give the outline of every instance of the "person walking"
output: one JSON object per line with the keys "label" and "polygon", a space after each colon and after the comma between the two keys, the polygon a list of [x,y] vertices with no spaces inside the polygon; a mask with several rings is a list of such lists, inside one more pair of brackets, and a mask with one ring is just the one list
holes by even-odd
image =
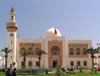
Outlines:
{"label": "person walking", "polygon": [[6,76],[11,76],[10,71],[10,67],[6,73]]}
{"label": "person walking", "polygon": [[77,63],[77,71],[79,69],[79,65]]}
{"label": "person walking", "polygon": [[16,76],[16,69],[15,67],[12,73],[12,76]]}

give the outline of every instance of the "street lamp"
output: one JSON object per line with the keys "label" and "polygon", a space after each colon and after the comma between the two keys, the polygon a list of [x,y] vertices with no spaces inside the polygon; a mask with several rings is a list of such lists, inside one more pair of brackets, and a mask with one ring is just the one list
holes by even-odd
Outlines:
{"label": "street lamp", "polygon": [[13,63],[13,67],[14,69],[15,62],[13,60],[12,65]]}

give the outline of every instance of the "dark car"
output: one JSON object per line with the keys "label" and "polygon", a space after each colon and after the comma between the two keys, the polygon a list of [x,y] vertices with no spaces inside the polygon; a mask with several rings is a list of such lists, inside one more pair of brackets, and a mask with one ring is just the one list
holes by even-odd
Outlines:
{"label": "dark car", "polygon": [[5,72],[5,68],[1,69],[0,68],[0,72]]}
{"label": "dark car", "polygon": [[61,68],[62,71],[66,71],[65,68]]}
{"label": "dark car", "polygon": [[68,71],[73,71],[73,68],[67,68]]}

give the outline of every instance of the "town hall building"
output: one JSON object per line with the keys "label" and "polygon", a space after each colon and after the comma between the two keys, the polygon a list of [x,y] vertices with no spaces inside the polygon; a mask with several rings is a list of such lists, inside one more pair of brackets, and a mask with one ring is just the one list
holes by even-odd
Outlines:
{"label": "town hall building", "polygon": [[[12,8],[9,15],[10,15],[10,19],[6,26],[7,30],[7,48],[8,46],[10,50],[11,48],[13,52],[9,53],[8,57],[8,61],[6,62],[8,62],[7,66],[13,68],[13,67],[12,63],[15,62],[15,66],[13,66],[20,69],[23,65],[23,57],[20,56],[19,51],[21,51],[23,49],[31,51],[35,51],[37,49],[41,49],[43,50],[48,54],[42,55],[41,60],[41,64],[40,62],[41,68],[49,68],[50,66],[54,67],[59,64],[63,67],[76,67],[77,64],[81,66],[84,66],[90,68],[92,67],[92,62],[91,55],[89,54],[84,54],[83,52],[92,47],[92,41],[90,40],[74,40],[66,39],[66,37],[61,35],[60,31],[58,29],[54,28],[53,27],[47,30],[44,37],[40,39],[20,39],[20,38],[15,35],[17,35],[18,25],[15,20],[15,18],[16,12],[15,14],[13,6]],[[39,68],[39,61],[37,57],[36,56],[35,58],[36,54],[32,55],[34,56],[30,56],[26,57],[26,67],[28,67],[32,66],[32,68]]]}

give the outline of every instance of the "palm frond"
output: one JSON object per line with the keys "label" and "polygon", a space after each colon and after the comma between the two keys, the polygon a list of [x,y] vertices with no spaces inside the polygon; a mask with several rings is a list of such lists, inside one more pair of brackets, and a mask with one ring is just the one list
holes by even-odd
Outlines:
{"label": "palm frond", "polygon": [[44,50],[38,49],[33,52],[39,56],[41,56],[43,54],[47,54]]}
{"label": "palm frond", "polygon": [[94,49],[92,48],[94,47],[90,48],[83,52],[85,54],[89,53],[92,54],[99,53],[98,49]]}
{"label": "palm frond", "polygon": [[11,52],[12,52],[12,50],[6,47],[5,48],[0,51],[0,52],[4,52],[6,55]]}

